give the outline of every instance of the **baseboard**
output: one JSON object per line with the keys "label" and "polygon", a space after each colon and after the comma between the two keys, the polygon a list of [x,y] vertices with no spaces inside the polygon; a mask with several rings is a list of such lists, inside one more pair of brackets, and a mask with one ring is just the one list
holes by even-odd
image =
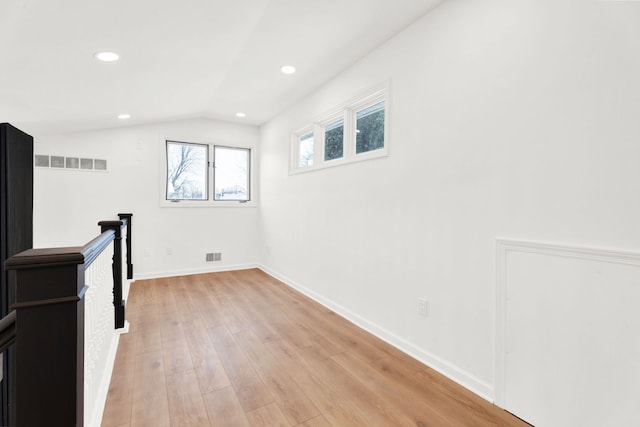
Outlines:
{"label": "baseboard", "polygon": [[405,353],[409,355],[435,370],[479,396],[493,403],[495,393],[493,385],[483,381],[453,364],[426,351],[359,315],[303,286],[284,275],[264,265],[258,265],[261,270],[326,307],[365,330]]}
{"label": "baseboard", "polygon": [[249,263],[245,264],[224,265],[213,267],[207,267],[191,269],[176,270],[134,274],[134,280],[138,280],[153,279],[171,277],[183,276],[201,274],[230,271],[243,270],[255,268],[259,268],[259,265],[254,263]]}

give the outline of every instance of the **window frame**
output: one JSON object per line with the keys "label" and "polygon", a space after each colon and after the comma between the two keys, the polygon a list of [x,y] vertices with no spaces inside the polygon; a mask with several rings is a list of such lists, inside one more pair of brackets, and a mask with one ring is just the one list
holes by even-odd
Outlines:
{"label": "window frame", "polygon": [[[197,138],[173,137],[163,136],[161,139],[160,174],[161,191],[160,192],[160,207],[177,208],[203,208],[236,207],[244,208],[257,206],[256,187],[255,177],[257,176],[256,163],[257,148],[255,146],[235,144],[219,142],[205,142]],[[207,160],[207,195],[205,200],[173,200],[167,199],[167,178],[168,171],[167,146],[167,142],[190,144],[191,145],[205,145],[208,147]],[[215,200],[214,165],[214,155],[216,147],[229,148],[233,149],[248,150],[249,155],[248,160],[248,182],[249,200],[245,201],[239,200]]]}
{"label": "window frame", "polygon": [[[328,115],[318,123],[320,140],[322,141],[322,146],[319,148],[321,152],[321,159],[322,163],[339,162],[345,158],[349,152],[350,141],[347,137],[348,133],[348,115],[346,109]],[[334,159],[325,160],[326,152],[326,128],[339,121],[342,121],[343,131],[343,138],[342,142],[343,146],[342,156]]]}
{"label": "window frame", "polygon": [[[211,193],[213,202],[228,202],[249,203],[252,199],[252,170],[251,148],[237,147],[225,145],[212,145],[213,154],[212,183],[213,188]],[[240,199],[216,199],[216,160],[216,148],[228,150],[245,151],[247,152],[247,198],[246,200]]]}
{"label": "window frame", "polygon": [[[356,104],[351,108],[352,112],[352,120],[353,120],[351,132],[353,132],[353,141],[352,154],[359,158],[367,157],[371,153],[384,149],[387,145],[387,123],[388,119],[387,112],[387,102],[383,99],[376,98]],[[359,112],[367,109],[380,103],[384,101],[384,143],[383,147],[358,153],[357,150],[357,116]]]}
{"label": "window frame", "polygon": [[[317,146],[316,142],[317,136],[317,132],[314,126],[307,126],[295,132],[293,138],[293,146],[291,152],[292,153],[291,164],[296,166],[294,168],[301,169],[305,169],[313,166],[317,157]],[[302,139],[300,139],[310,133],[312,134],[313,142],[313,157],[311,165],[304,166],[300,166],[300,150]]]}
{"label": "window frame", "polygon": [[[199,203],[206,202],[208,197],[210,184],[208,177],[210,150],[211,147],[207,144],[169,140],[165,140],[165,174],[164,197],[167,202],[173,203],[189,201],[190,202]],[[204,168],[205,172],[205,183],[204,181],[205,191],[204,189],[205,199],[169,199],[169,191],[168,183],[169,179],[168,172],[168,158],[169,146],[170,144],[177,145],[181,145],[197,147],[201,147],[205,149],[205,162],[206,164]]]}
{"label": "window frame", "polygon": [[[289,174],[297,174],[372,159],[388,156],[390,143],[389,139],[389,107],[388,84],[371,90],[364,95],[353,99],[328,113],[322,115],[311,124],[300,128],[292,134],[291,155]],[[384,145],[380,148],[356,154],[356,131],[357,113],[381,102],[384,102]],[[325,127],[341,119],[343,120],[343,156],[335,159],[325,160]],[[299,138],[310,131],[314,132],[314,156],[313,165],[300,167],[298,163],[299,149]]]}

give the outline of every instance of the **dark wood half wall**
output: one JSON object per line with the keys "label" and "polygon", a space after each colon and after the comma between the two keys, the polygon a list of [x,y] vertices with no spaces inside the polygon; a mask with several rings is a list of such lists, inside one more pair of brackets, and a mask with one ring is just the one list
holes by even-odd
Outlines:
{"label": "dark wood half wall", "polygon": [[[15,272],[7,272],[4,265],[6,258],[33,247],[33,137],[6,123],[1,123],[0,128],[0,248],[1,268],[0,305],[1,317],[7,315],[11,305],[15,299]],[[9,349],[3,355],[3,377],[0,383],[0,425],[9,425],[8,418],[9,405],[11,400],[9,396],[14,394],[14,386],[11,381],[13,369],[12,364],[13,351]]]}

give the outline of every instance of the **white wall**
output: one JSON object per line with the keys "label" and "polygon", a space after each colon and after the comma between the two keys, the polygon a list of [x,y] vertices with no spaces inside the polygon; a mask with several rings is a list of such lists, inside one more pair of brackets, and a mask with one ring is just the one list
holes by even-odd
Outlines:
{"label": "white wall", "polygon": [[[169,208],[160,206],[162,188],[161,179],[163,164],[164,137],[197,142],[257,147],[258,128],[208,120],[193,120],[162,124],[120,128],[108,130],[60,135],[35,135],[35,154],[78,156],[107,159],[109,171],[105,173],[34,168],[34,247],[67,246],[81,246],[99,234],[98,220],[117,219],[117,212],[133,212],[133,250],[135,277],[140,278],[224,269],[255,264],[259,256],[257,209],[244,207],[232,208]],[[222,262],[205,262],[206,252],[222,252]],[[167,255],[167,248],[171,248],[173,255]]]}
{"label": "white wall", "polygon": [[[640,8],[633,2],[470,0],[450,0],[336,78],[261,128],[261,222],[264,235],[264,263],[270,271],[296,285],[491,399],[494,393],[495,269],[495,237],[502,237],[640,251],[640,124],[640,25]],[[387,158],[288,176],[290,132],[362,91],[389,79],[390,83],[390,154]],[[429,317],[417,315],[417,298],[429,299]]]}

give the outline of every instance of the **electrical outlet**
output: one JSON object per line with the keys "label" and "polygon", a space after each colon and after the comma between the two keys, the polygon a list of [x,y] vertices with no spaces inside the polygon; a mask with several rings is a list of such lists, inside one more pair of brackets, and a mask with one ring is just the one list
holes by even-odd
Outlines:
{"label": "electrical outlet", "polygon": [[418,301],[418,313],[422,316],[427,317],[428,315],[428,301],[424,298],[419,298]]}
{"label": "electrical outlet", "polygon": [[206,262],[210,262],[214,261],[214,254],[212,253],[206,253]]}
{"label": "electrical outlet", "polygon": [[166,250],[167,255],[172,255],[173,253],[173,251],[171,247],[167,247]]}

